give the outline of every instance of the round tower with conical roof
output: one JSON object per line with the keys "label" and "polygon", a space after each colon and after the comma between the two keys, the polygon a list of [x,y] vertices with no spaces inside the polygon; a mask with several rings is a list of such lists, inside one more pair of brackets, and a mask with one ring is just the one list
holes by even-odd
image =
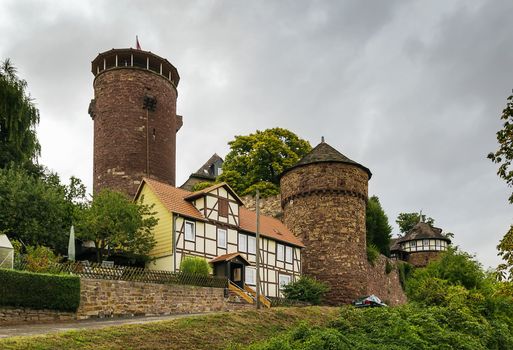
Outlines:
{"label": "round tower with conical roof", "polygon": [[94,122],[94,170],[93,189],[95,193],[104,188],[119,190],[133,197],[144,175],[175,186],[176,133],[182,125],[182,118],[176,115],[177,86],[180,78],[176,68],[167,60],[148,51],[130,49],[114,49],[99,54],[92,62],[92,72],[94,76],[94,97],[89,107],[89,113]]}
{"label": "round tower with conical roof", "polygon": [[347,303],[365,294],[367,290],[366,261],[366,205],[368,193],[368,181],[371,176],[370,170],[345,156],[329,145],[323,141],[293,167],[286,170],[281,176],[280,182],[284,223],[306,246],[302,254],[302,273],[327,283],[331,287],[325,302],[335,305]]}

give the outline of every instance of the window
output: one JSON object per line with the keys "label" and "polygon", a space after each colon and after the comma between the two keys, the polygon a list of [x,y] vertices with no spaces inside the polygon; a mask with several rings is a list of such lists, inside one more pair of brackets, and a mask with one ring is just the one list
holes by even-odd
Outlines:
{"label": "window", "polygon": [[279,286],[280,290],[286,285],[290,283],[291,281],[291,276],[289,275],[284,275],[280,274],[279,277]]}
{"label": "window", "polygon": [[240,234],[238,236],[239,251],[242,252],[247,252],[247,235],[238,233]]}
{"label": "window", "polygon": [[217,241],[218,247],[225,248],[227,247],[227,230],[225,229],[218,228],[217,231]]}
{"label": "window", "polygon": [[185,224],[185,240],[194,241],[195,239],[195,224],[194,222],[186,221]]}
{"label": "window", "polygon": [[429,247],[429,241],[428,239],[424,239],[423,242],[424,247],[427,248]]}
{"label": "window", "polygon": [[256,254],[256,238],[252,236],[247,236],[248,242],[248,253]]}
{"label": "window", "polygon": [[286,246],[285,249],[285,261],[288,263],[292,263],[292,251],[293,253],[292,247],[288,246]]}
{"label": "window", "polygon": [[223,217],[227,217],[228,215],[228,203],[227,199],[218,198],[218,206],[219,216]]}
{"label": "window", "polygon": [[280,244],[277,244],[277,260],[280,261],[284,261],[284,245]]}
{"label": "window", "polygon": [[246,281],[245,282],[250,285],[256,285],[256,270],[254,267],[246,266],[245,271],[245,277]]}

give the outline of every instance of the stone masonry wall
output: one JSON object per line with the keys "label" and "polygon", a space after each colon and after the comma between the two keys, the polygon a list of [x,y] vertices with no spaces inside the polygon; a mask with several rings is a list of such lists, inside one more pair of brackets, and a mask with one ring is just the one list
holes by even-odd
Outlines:
{"label": "stone masonry wall", "polygon": [[[283,218],[283,212],[281,206],[281,198],[280,194],[275,196],[271,196],[266,198],[261,198],[259,208],[260,206],[260,214],[270,216],[282,220]],[[243,202],[245,208],[250,209],[248,210],[256,211],[256,202],[255,197],[251,196],[252,195],[248,195],[241,198]]]}
{"label": "stone masonry wall", "polygon": [[[147,160],[147,134],[149,142],[149,176],[175,186],[175,157],[177,124],[176,109],[177,92],[174,86],[164,77],[146,70],[122,68],[107,70],[97,76],[94,81],[95,99],[91,113],[94,120],[94,176],[93,181],[95,193],[104,188],[120,190],[133,197],[143,176],[146,176]],[[147,126],[147,110],[143,110],[143,101],[146,94],[154,96],[157,102],[155,111],[148,111],[148,129]]]}
{"label": "stone masonry wall", "polygon": [[416,267],[424,267],[430,262],[437,259],[440,255],[440,252],[434,251],[430,251],[432,252],[413,252],[408,255],[407,262],[411,264]]}
{"label": "stone masonry wall", "polygon": [[242,303],[233,303],[224,298],[224,290],[220,288],[214,288],[178,285],[170,285],[120,281],[87,279],[81,278],[81,299],[79,308],[76,312],[65,312],[53,310],[37,310],[26,308],[0,307],[0,325],[27,323],[40,323],[65,321],[92,318],[142,316],[209,312],[238,310],[252,308],[253,305]]}
{"label": "stone masonry wall", "polygon": [[360,168],[342,163],[319,163],[296,168],[281,178],[281,191],[285,225],[302,240],[306,247],[302,254],[302,272],[327,283],[331,288],[325,300],[330,304],[336,305],[348,303],[354,299],[365,294],[367,290],[367,270],[365,220],[368,174]]}
{"label": "stone masonry wall", "polygon": [[[407,302],[406,296],[401,286],[398,270],[396,267],[396,262],[382,255],[380,255],[373,265],[369,263],[367,265],[367,291],[367,295],[373,294],[377,296],[386,303],[391,306],[401,305]],[[387,275],[386,271],[387,261],[394,268]]]}
{"label": "stone masonry wall", "polygon": [[44,323],[70,321],[76,319],[76,313],[72,312],[65,312],[46,309],[38,310],[27,308],[10,307],[2,306],[0,308],[0,326],[27,323]]}
{"label": "stone masonry wall", "polygon": [[216,311],[221,311],[225,309],[224,290],[220,288],[213,288],[177,285],[158,284],[122,281],[81,279],[81,297],[80,306],[77,312],[78,318],[124,316],[147,315],[157,315],[181,313],[194,313]]}

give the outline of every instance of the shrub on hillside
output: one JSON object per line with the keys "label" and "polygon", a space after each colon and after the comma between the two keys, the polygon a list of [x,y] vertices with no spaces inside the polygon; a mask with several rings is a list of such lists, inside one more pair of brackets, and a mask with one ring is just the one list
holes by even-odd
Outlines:
{"label": "shrub on hillside", "polygon": [[306,276],[302,276],[301,278],[294,282],[288,284],[284,286],[282,291],[285,298],[292,300],[296,300],[310,303],[316,305],[320,304],[325,294],[329,291],[329,287],[324,283],[316,280],[316,279]]}
{"label": "shrub on hillside", "polygon": [[212,182],[200,182],[192,186],[192,192],[200,191],[213,185],[215,184]]}
{"label": "shrub on hillside", "polygon": [[180,266],[180,271],[185,274],[189,274],[207,276],[211,273],[211,268],[207,261],[203,258],[199,257],[193,257],[189,256],[185,257]]}
{"label": "shrub on hillside", "polygon": [[314,328],[304,325],[300,325],[288,332],[259,343],[253,344],[245,349],[254,350],[297,349],[338,349],[342,350],[351,349],[394,349],[398,350],[417,349],[505,349],[513,349],[513,318],[511,314],[505,313],[498,317],[485,318],[476,310],[465,308],[456,309],[447,307],[420,307],[414,304],[410,304],[392,308],[376,308],[358,309],[350,306],[342,307],[340,317],[327,328]]}
{"label": "shrub on hillside", "polygon": [[18,307],[27,307],[37,309],[51,309],[67,311],[74,311],[78,308],[80,301],[80,280],[79,276],[55,275],[0,269],[0,305]]}
{"label": "shrub on hillside", "polygon": [[373,266],[377,259],[379,258],[380,252],[377,246],[371,243],[367,245],[367,259],[369,263]]}

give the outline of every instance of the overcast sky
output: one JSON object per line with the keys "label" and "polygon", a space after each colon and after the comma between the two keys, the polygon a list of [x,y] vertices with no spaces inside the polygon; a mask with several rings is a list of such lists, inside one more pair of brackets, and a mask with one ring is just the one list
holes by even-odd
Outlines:
{"label": "overcast sky", "polygon": [[291,130],[315,146],[323,135],[328,143],[350,158],[370,168],[373,176],[369,184],[369,194],[378,196],[397,234],[397,213],[421,210],[435,219],[438,226],[455,234],[455,243],[465,250],[476,254],[485,267],[498,265],[496,246],[513,221],[513,206],[506,204],[510,188],[496,176],[496,167],[485,156],[497,148],[495,133],[500,127],[499,117],[513,86],[513,1],[501,1],[193,1],[0,1],[0,59],[11,58],[21,77],[27,80],[41,114],[38,136],[42,146],[41,163],[56,171],[65,179],[72,175],[79,176],[92,190],[93,123],[86,111],[93,93],[90,63],[98,53],[114,48],[135,47],[135,35],[139,35],[142,48],[166,58],[176,66],[181,76],[177,105],[178,113],[184,116],[184,125],[177,137],[177,185],[181,183],[215,152],[225,157],[232,136],[279,126]]}

